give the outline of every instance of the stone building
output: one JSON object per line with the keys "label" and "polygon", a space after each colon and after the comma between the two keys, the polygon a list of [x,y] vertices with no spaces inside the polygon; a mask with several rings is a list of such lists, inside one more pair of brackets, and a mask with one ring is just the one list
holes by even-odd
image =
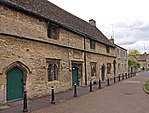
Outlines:
{"label": "stone building", "polygon": [[140,69],[145,70],[149,70],[149,54],[148,54],[145,52],[144,54],[132,55],[127,58],[133,60],[136,62],[140,64],[140,68],[137,69],[137,71],[140,71]]}
{"label": "stone building", "polygon": [[128,64],[127,51],[126,49],[119,46],[115,44],[116,48],[116,65],[117,63],[116,67],[116,71],[117,75],[121,74],[119,75],[126,75],[124,74],[128,73]]}
{"label": "stone building", "polygon": [[[115,52],[116,50],[116,58],[114,62],[115,67],[114,70],[114,75],[121,75],[121,76],[126,74],[127,72],[128,74],[128,63],[127,50],[126,49],[119,46],[120,45],[115,44],[116,47]],[[114,45],[114,39],[112,36],[111,39],[109,39],[111,43],[113,43]]]}
{"label": "stone building", "polygon": [[[89,80],[96,81],[101,77],[103,81],[109,77],[113,77],[114,73],[114,62],[116,57],[115,52],[115,45],[110,42],[100,30],[96,27],[96,23],[94,20],[90,20],[89,23],[69,13],[55,5],[51,3],[46,0],[0,0],[0,102],[9,102],[16,101],[22,99],[23,90],[27,90],[28,94],[28,98],[32,99],[50,94],[50,90],[51,86],[55,86],[56,92],[64,91],[70,89],[75,84],[79,85],[77,86],[88,85]],[[125,66],[125,63],[122,64]]]}

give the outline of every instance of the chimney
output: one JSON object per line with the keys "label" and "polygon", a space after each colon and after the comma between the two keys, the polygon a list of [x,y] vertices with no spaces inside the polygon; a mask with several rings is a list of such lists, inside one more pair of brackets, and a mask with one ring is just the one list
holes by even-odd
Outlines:
{"label": "chimney", "polygon": [[111,35],[111,39],[109,39],[111,43],[115,44],[114,43],[114,39]]}
{"label": "chimney", "polygon": [[145,51],[143,55],[147,55],[147,53]]}
{"label": "chimney", "polygon": [[92,19],[90,19],[89,22],[91,25],[96,27],[96,21]]}

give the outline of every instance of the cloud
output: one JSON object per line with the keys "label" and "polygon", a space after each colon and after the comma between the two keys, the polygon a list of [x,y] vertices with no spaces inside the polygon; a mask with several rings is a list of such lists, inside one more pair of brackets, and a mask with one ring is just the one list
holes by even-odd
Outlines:
{"label": "cloud", "polygon": [[[122,37],[124,38],[119,39],[121,38],[117,38],[115,42],[116,43],[119,45],[130,45],[136,43],[138,41],[134,38],[130,37]],[[127,40],[126,41],[126,39],[127,39]]]}
{"label": "cloud", "polygon": [[[126,48],[127,50],[136,48],[137,49],[142,53],[147,52],[149,52],[149,21],[141,20],[135,20],[131,21],[126,21],[114,23],[114,35],[115,43],[121,46],[122,47]],[[106,33],[106,36],[110,37],[112,35],[112,31],[111,29],[113,28],[110,29],[111,26],[110,25],[103,28],[102,28],[105,35]]]}

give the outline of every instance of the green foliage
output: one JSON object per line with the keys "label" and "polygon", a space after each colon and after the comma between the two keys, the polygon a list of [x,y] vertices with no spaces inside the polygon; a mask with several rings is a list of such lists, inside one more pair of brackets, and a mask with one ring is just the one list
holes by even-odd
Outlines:
{"label": "green foliage", "polygon": [[140,64],[133,60],[130,60],[129,58],[128,62],[128,66],[133,67],[140,67]]}
{"label": "green foliage", "polygon": [[128,56],[135,55],[141,54],[140,53],[140,51],[136,49],[132,49],[128,51]]}
{"label": "green foliage", "polygon": [[148,93],[149,93],[149,82],[148,80],[144,86],[145,91]]}

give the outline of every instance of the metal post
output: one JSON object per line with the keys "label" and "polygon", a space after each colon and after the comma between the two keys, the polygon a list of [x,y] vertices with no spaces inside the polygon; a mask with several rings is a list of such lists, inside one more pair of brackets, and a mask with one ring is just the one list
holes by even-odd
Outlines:
{"label": "metal post", "polygon": [[101,81],[99,77],[99,89],[101,89]]}
{"label": "metal post", "polygon": [[24,91],[23,102],[23,112],[28,112],[27,105],[27,91]]}
{"label": "metal post", "polygon": [[120,73],[119,75],[119,83],[120,81]]}
{"label": "metal post", "polygon": [[122,74],[122,80],[124,80],[124,74]]}
{"label": "metal post", "polygon": [[116,78],[114,74],[114,83],[116,83]]}
{"label": "metal post", "polygon": [[77,86],[78,85],[74,84],[74,97],[77,97]]}
{"label": "metal post", "polygon": [[90,92],[92,92],[92,81],[90,81]]}
{"label": "metal post", "polygon": [[54,91],[54,87],[51,87],[51,93],[52,91],[51,98],[51,104],[55,104]]}
{"label": "metal post", "polygon": [[127,80],[127,73],[125,73],[126,78]]}
{"label": "metal post", "polygon": [[110,83],[109,78],[108,76],[108,80],[107,83],[108,81],[107,86],[111,85],[110,84],[109,81]]}

